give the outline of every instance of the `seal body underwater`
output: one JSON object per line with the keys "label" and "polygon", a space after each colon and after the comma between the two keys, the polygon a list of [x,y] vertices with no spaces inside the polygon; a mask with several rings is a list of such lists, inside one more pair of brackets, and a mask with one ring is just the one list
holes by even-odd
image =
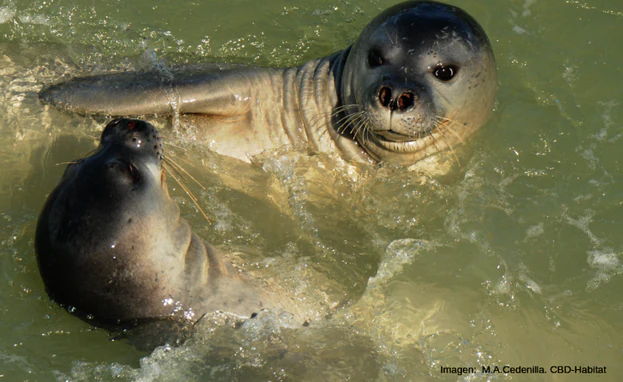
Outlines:
{"label": "seal body underwater", "polygon": [[89,322],[106,327],[130,326],[151,320],[170,319],[193,322],[205,313],[219,311],[246,318],[264,308],[276,306],[264,292],[253,285],[224,261],[218,251],[192,232],[187,222],[180,217],[179,207],[168,195],[162,165],[162,143],[155,128],[147,122],[123,119],[110,122],[103,132],[98,150],[93,154],[68,166],[60,182],[49,196],[38,220],[35,244],[39,268],[46,290],[52,299]]}
{"label": "seal body underwater", "polygon": [[442,151],[463,142],[486,122],[492,112],[497,85],[496,67],[491,45],[481,26],[466,12],[456,7],[430,1],[409,1],[389,8],[371,21],[352,46],[323,58],[312,60],[299,67],[282,69],[249,67],[209,70],[199,67],[178,68],[165,75],[158,71],[130,72],[79,78],[44,88],[39,95],[43,102],[77,113],[129,116],[179,114],[198,128],[197,136],[214,151],[246,161],[262,151],[288,145],[303,147],[319,152],[337,153],[348,160],[363,162],[388,162],[410,165],[428,155]]}

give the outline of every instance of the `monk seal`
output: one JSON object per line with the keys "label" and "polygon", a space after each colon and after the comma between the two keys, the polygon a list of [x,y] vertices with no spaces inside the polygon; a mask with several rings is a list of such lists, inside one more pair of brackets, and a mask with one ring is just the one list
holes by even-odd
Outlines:
{"label": "monk seal", "polygon": [[75,79],[45,88],[39,93],[42,101],[73,112],[123,116],[182,114],[198,127],[198,136],[214,151],[246,161],[262,151],[288,145],[305,147],[317,152],[339,153],[347,160],[362,162],[391,162],[410,165],[426,156],[452,147],[464,141],[484,124],[492,112],[497,85],[496,65],[490,43],[481,26],[468,14],[457,7],[430,1],[409,1],[391,7],[372,20],[352,46],[326,57],[312,60],[298,67],[284,69],[251,67],[214,70],[197,67],[102,75]]}
{"label": "monk seal", "polygon": [[161,140],[154,126],[141,120],[118,119],[109,123],[103,131],[99,147],[92,155],[68,165],[62,179],[47,199],[37,223],[35,245],[39,269],[46,289],[51,299],[90,323],[107,328],[131,327],[160,319],[192,322],[205,313],[220,311],[245,319],[267,307],[281,307],[271,301],[271,297],[232,268],[215,248],[198,237],[180,215],[179,207],[168,195],[162,164],[163,149]]}

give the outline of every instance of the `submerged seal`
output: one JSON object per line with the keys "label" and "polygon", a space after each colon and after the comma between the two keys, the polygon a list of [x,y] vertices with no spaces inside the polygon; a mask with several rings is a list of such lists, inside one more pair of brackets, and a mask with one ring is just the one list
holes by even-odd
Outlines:
{"label": "submerged seal", "polygon": [[163,155],[161,142],[156,130],[151,124],[138,120],[117,119],[109,123],[103,132],[98,150],[93,154],[68,166],[60,182],[49,196],[38,220],[35,244],[40,273],[50,297],[82,318],[104,327],[130,326],[160,319],[196,320],[202,314],[219,310],[247,318],[264,308],[274,306],[265,294],[253,286],[224,262],[216,249],[199,238],[180,217],[179,206],[168,196],[162,165]]}
{"label": "submerged seal", "polygon": [[312,60],[299,67],[284,69],[262,68],[233,68],[218,70],[193,67],[163,72],[135,72],[79,78],[45,88],[40,94],[41,101],[78,113],[135,116],[151,114],[185,114],[198,128],[198,135],[216,152],[244,160],[265,150],[287,145],[308,147],[315,151],[338,153],[350,161],[386,161],[409,165],[428,155],[450,148],[462,142],[484,124],[492,112],[497,84],[495,63],[490,42],[480,25],[467,13],[456,7],[430,1],[408,1],[388,9],[372,20],[352,46],[324,58]]}

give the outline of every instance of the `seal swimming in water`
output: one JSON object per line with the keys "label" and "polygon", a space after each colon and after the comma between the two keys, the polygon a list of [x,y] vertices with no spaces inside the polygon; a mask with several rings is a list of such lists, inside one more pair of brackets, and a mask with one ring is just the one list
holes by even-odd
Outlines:
{"label": "seal swimming in water", "polygon": [[103,131],[99,147],[95,153],[68,166],[60,182],[49,196],[39,218],[36,231],[35,246],[40,272],[50,298],[90,323],[108,328],[131,327],[142,323],[164,319],[174,321],[195,321],[204,313],[219,311],[246,318],[264,308],[281,306],[272,302],[270,297],[254,286],[223,260],[219,252],[192,232],[187,222],[180,217],[179,207],[169,196],[162,167],[163,149],[160,137],[153,125],[139,120],[118,119],[109,123]]}
{"label": "seal swimming in water", "polygon": [[214,151],[246,161],[262,151],[288,145],[307,147],[314,151],[338,153],[348,160],[363,162],[380,161],[410,165],[428,155],[450,148],[464,141],[484,124],[492,112],[497,84],[496,68],[491,45],[481,26],[468,14],[457,7],[430,1],[409,1],[391,7],[372,20],[352,46],[326,57],[309,61],[301,66],[287,69],[265,68],[232,68],[219,70],[191,67],[167,71],[130,72],[78,78],[42,89],[40,99],[44,102],[77,113],[129,116],[179,114],[198,127],[198,136]]}

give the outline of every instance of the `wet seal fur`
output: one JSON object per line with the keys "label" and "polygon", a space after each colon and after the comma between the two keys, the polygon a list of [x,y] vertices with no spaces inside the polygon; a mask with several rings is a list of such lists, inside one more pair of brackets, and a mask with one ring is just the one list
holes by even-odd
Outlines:
{"label": "wet seal fur", "polygon": [[360,162],[388,162],[410,165],[427,156],[453,147],[463,142],[485,124],[493,109],[497,83],[496,67],[491,45],[481,26],[469,15],[457,7],[430,1],[409,1],[391,7],[372,20],[352,46],[323,58],[312,60],[299,67],[284,69],[252,67],[221,69],[195,67],[102,75],[75,79],[44,88],[40,94],[41,101],[72,112],[121,116],[168,115],[179,116],[198,127],[197,136],[216,152],[246,161],[262,151],[288,145],[302,147],[318,152],[338,153],[348,160]]}
{"label": "wet seal fur", "polygon": [[198,237],[180,215],[179,206],[169,197],[162,165],[163,151],[161,139],[153,125],[140,120],[118,119],[109,123],[103,131],[99,147],[92,155],[69,164],[60,182],[49,196],[40,215],[36,231],[35,246],[39,268],[47,292],[53,300],[89,323],[109,329],[131,328],[144,323],[166,320],[173,322],[195,322],[202,314],[219,311],[245,320],[265,308],[281,306],[224,261],[218,250]]}

